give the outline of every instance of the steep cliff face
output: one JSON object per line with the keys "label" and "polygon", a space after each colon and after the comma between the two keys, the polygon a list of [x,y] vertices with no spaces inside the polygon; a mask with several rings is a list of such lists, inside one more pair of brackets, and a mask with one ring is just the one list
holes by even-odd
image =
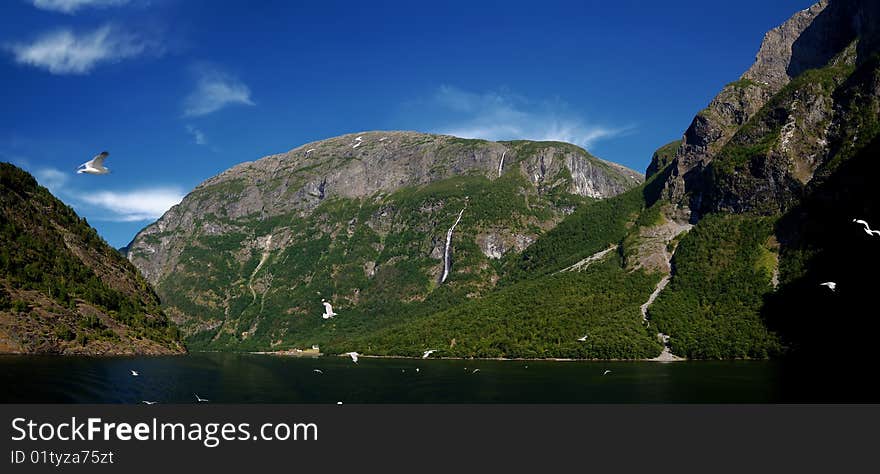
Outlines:
{"label": "steep cliff face", "polygon": [[682,144],[682,140],[676,140],[657,149],[652,156],[648,167],[646,171],[646,178],[650,178],[668,166],[675,158],[678,151]]}
{"label": "steep cliff face", "polygon": [[[340,312],[391,311],[398,305],[418,302],[450,292],[474,296],[494,286],[506,256],[524,249],[541,234],[586,201],[614,196],[640,184],[644,177],[621,166],[599,160],[574,145],[551,142],[491,142],[409,132],[364,132],[307,144],[285,153],[238,165],[202,183],[177,206],[137,235],[128,248],[129,259],[154,283],[172,315],[183,324],[194,343],[215,347],[266,347],[283,344],[287,335],[313,322],[305,317],[317,310],[321,296],[331,300]],[[446,246],[447,234],[460,215],[460,221]],[[447,280],[442,277],[446,265],[451,266]]]}
{"label": "steep cliff face", "polygon": [[[727,85],[693,121],[669,164],[657,153],[651,163],[652,175],[662,183],[662,191],[648,199],[658,216],[654,224],[642,223],[625,244],[625,254],[635,267],[649,265],[658,252],[651,239],[663,221],[694,224],[692,229],[675,240],[680,241],[670,262],[671,281],[646,313],[660,330],[671,336],[669,343],[674,352],[697,358],[759,357],[786,352],[821,356],[824,350],[857,352],[870,344],[878,324],[874,321],[861,321],[859,334],[848,333],[849,316],[872,304],[873,293],[857,275],[880,259],[878,248],[852,220],[878,221],[878,199],[872,187],[877,165],[877,143],[880,132],[880,2],[857,0],[822,0],[766,34],[754,65],[736,82]],[[829,280],[846,289],[845,301],[818,284]]]}
{"label": "steep cliff face", "polygon": [[158,298],[134,267],[117,252],[106,244],[87,223],[43,188],[27,173],[7,163],[0,163],[0,291],[0,353],[119,354],[167,354],[184,352],[176,328],[169,322],[159,307]]}
{"label": "steep cliff face", "polygon": [[738,81],[727,85],[709,105],[694,118],[669,169],[664,196],[679,205],[681,214],[695,221],[704,214],[716,211],[774,213],[786,211],[803,196],[805,186],[846,148],[865,146],[870,137],[854,130],[864,118],[876,113],[876,89],[875,78],[879,16],[877,3],[855,0],[822,1],[796,14],[781,26],[767,33],[753,65]]}

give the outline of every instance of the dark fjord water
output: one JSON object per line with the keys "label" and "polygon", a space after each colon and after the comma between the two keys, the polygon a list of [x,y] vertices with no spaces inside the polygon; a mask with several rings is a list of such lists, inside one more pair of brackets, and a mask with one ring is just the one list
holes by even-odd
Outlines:
{"label": "dark fjord water", "polygon": [[[302,358],[243,354],[198,353],[179,357],[107,357],[0,356],[0,403],[140,403],[145,400],[167,403],[193,403],[196,395],[218,403],[427,403],[765,403],[820,400],[801,400],[803,386],[793,393],[786,389],[783,365],[778,362],[756,361],[712,361],[665,363],[645,362],[593,362],[376,359],[361,358],[358,364],[341,357]],[[130,370],[139,371],[140,377],[130,376]]]}

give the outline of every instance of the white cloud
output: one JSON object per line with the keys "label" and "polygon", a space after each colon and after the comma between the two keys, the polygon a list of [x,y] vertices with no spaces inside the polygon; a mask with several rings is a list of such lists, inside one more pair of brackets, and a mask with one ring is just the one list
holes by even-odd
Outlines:
{"label": "white cloud", "polygon": [[47,188],[54,194],[56,194],[62,190],[67,183],[70,175],[54,168],[40,168],[33,173],[39,183]]}
{"label": "white cloud", "polygon": [[198,71],[199,76],[195,90],[184,100],[184,115],[189,117],[207,115],[232,104],[249,105],[255,105],[251,98],[251,92],[248,86],[235,77],[211,67],[201,67]]}
{"label": "white cloud", "polygon": [[71,178],[77,176],[72,172],[65,172],[56,168],[42,167],[31,172],[40,184],[46,187],[55,195],[74,207],[82,215],[86,215],[89,219],[120,222],[148,221],[158,219],[169,209],[183,200],[184,194],[179,188],[170,186],[142,188],[123,191],[80,190]]}
{"label": "white cloud", "polygon": [[199,145],[207,145],[207,139],[204,133],[199,129],[191,125],[187,125],[186,128],[188,133],[192,136],[195,143]]}
{"label": "white cloud", "polygon": [[100,63],[114,62],[148,53],[162,54],[161,48],[158,43],[121,30],[115,26],[107,24],[91,32],[77,33],[68,29],[62,29],[46,33],[29,43],[15,43],[5,47],[14,54],[16,62],[47,70],[53,74],[87,74]]}
{"label": "white cloud", "polygon": [[496,141],[518,139],[558,141],[571,143],[587,148],[601,140],[618,136],[632,129],[632,127],[613,127],[590,123],[569,111],[567,105],[558,101],[533,102],[507,91],[480,93],[469,92],[450,86],[441,86],[428,105],[442,110],[437,115],[448,116],[442,125],[433,127],[436,132],[467,138],[478,138]]}
{"label": "white cloud", "polygon": [[153,220],[158,219],[169,209],[180,202],[184,196],[180,190],[175,188],[150,188],[123,192],[109,191],[102,191],[90,193],[78,193],[77,197],[85,203],[110,212],[110,216],[100,218],[106,220],[127,222]]}
{"label": "white cloud", "polygon": [[129,0],[31,0],[31,2],[36,8],[45,10],[54,11],[71,14],[82,8],[91,7],[105,7],[110,6],[123,5],[129,2]]}

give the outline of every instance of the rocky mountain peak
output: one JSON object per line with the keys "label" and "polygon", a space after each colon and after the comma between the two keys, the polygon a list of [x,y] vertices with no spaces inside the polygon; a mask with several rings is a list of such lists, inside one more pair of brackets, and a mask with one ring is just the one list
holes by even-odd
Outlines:
{"label": "rocky mountain peak", "polygon": [[778,91],[794,77],[806,70],[826,64],[830,58],[829,54],[834,48],[824,41],[817,41],[821,37],[827,38],[826,32],[811,31],[809,35],[804,34],[808,28],[814,29],[823,25],[816,25],[816,18],[828,8],[829,0],[821,0],[815,4],[794,14],[791,18],[778,27],[772,29],[766,33],[756,57],[754,64],[742,75],[741,79],[750,80],[766,86],[773,92]]}
{"label": "rocky mountain peak", "polygon": [[[853,73],[859,69],[870,68],[878,50],[878,25],[880,21],[878,2],[859,0],[823,0],[795,14],[786,22],[766,34],[753,66],[737,81],[725,86],[706,108],[698,113],[684,134],[682,142],[664,177],[664,196],[678,205],[679,216],[695,220],[705,213],[723,209],[739,212],[772,213],[782,211],[803,192],[803,188],[842,145],[838,123],[849,123],[848,114],[865,112],[859,103],[873,94],[869,77]],[[858,84],[847,80],[852,76],[864,81]]]}

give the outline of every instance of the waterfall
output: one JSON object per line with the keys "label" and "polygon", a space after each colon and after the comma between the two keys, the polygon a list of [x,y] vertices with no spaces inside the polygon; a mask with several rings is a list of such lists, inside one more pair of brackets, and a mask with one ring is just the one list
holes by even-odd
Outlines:
{"label": "waterfall", "polygon": [[456,220],[453,225],[449,229],[447,233],[446,238],[444,254],[444,268],[443,273],[441,279],[441,283],[444,283],[448,277],[450,269],[450,249],[453,232],[455,228],[461,220],[465,207],[460,212]]}
{"label": "waterfall", "polygon": [[506,154],[506,150],[505,150],[502,155],[501,159],[499,163],[498,170],[498,176],[501,177],[503,168],[504,160]]}

